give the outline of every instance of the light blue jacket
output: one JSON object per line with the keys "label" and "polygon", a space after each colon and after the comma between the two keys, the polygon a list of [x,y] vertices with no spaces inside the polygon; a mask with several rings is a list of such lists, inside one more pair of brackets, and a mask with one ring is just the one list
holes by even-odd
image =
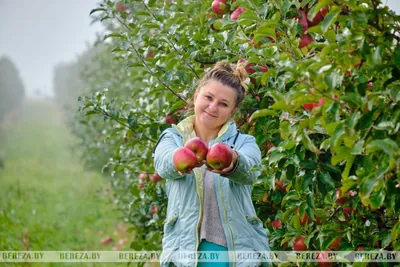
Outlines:
{"label": "light blue jacket", "polygon": [[[189,251],[196,252],[200,243],[199,236],[203,212],[203,179],[200,168],[194,168],[194,174],[180,175],[173,165],[173,155],[176,149],[182,146],[189,139],[195,137],[195,132],[193,128],[193,116],[187,118],[180,123],[164,131],[155,150],[155,168],[161,177],[166,178],[166,190],[168,201],[166,220],[164,226],[164,235],[162,243],[163,251],[161,258],[161,266],[168,266],[171,261],[178,266],[196,266],[197,261],[189,261],[184,264],[175,261],[166,251]],[[252,185],[259,175],[258,171],[249,172],[252,166],[259,165],[261,160],[261,154],[253,136],[242,134],[237,135],[237,130],[234,122],[227,122],[222,128],[216,138],[209,143],[210,146],[216,142],[220,142],[232,145],[237,136],[234,148],[238,153],[239,158],[236,170],[226,178],[214,173],[214,182],[221,219],[229,251],[269,251],[267,235],[262,222],[257,216],[251,200]],[[247,262],[242,259],[231,263],[231,266],[259,266],[260,264]]]}

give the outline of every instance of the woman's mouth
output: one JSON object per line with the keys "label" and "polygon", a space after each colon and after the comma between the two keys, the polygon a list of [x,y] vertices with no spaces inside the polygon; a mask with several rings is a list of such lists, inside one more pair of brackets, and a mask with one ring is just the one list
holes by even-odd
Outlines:
{"label": "woman's mouth", "polygon": [[205,111],[203,112],[205,113],[209,116],[215,118],[217,118],[217,116],[211,114]]}

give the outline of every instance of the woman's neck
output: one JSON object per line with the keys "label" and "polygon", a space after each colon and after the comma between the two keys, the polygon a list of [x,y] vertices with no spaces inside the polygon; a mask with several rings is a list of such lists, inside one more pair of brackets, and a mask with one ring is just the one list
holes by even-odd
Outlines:
{"label": "woman's neck", "polygon": [[200,137],[203,140],[207,143],[208,143],[218,135],[220,129],[211,129],[203,127],[200,126],[195,124],[194,127],[196,134],[196,136]]}

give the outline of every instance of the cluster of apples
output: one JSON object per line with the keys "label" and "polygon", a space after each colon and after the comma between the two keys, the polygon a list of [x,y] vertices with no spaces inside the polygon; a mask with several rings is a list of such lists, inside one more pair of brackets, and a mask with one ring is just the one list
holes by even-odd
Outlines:
{"label": "cluster of apples", "polygon": [[[227,13],[230,9],[230,7],[226,0],[214,0],[212,3],[211,8],[213,11],[215,13],[219,15],[223,15]],[[233,20],[238,20],[239,16],[246,10],[246,8],[238,7],[230,14],[230,19]],[[232,0],[232,4],[234,1],[235,0]]]}
{"label": "cluster of apples", "polygon": [[230,166],[233,158],[233,154],[231,148],[227,145],[223,143],[217,143],[213,145],[209,148],[205,141],[198,137],[194,137],[186,142],[184,146],[176,150],[173,157],[173,163],[175,168],[179,171],[183,173],[188,173],[194,168],[202,165],[205,160],[207,165],[208,166],[215,170],[222,170]]}
{"label": "cluster of apples", "polygon": [[312,36],[307,33],[306,32],[308,28],[314,26],[318,24],[323,20],[326,15],[328,10],[328,6],[324,6],[326,7],[321,8],[317,14],[316,14],[312,20],[308,20],[308,14],[309,10],[308,9],[304,10],[299,9],[297,12],[301,16],[296,16],[296,18],[299,24],[302,25],[302,33],[303,33],[300,39],[300,42],[298,47],[301,48],[305,47],[314,42]]}
{"label": "cluster of apples", "polygon": [[138,189],[143,189],[145,187],[145,183],[149,182],[157,183],[161,181],[162,179],[162,177],[157,173],[147,173],[143,172],[138,176],[139,182],[140,180],[138,187],[140,188]]}

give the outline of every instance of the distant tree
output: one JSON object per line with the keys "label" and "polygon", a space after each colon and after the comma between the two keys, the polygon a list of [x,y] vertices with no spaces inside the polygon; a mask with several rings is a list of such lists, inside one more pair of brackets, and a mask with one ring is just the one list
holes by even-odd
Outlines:
{"label": "distant tree", "polygon": [[5,56],[0,57],[0,121],[4,118],[5,114],[19,105],[20,105],[25,95],[24,86],[19,74],[19,72],[12,60]]}

